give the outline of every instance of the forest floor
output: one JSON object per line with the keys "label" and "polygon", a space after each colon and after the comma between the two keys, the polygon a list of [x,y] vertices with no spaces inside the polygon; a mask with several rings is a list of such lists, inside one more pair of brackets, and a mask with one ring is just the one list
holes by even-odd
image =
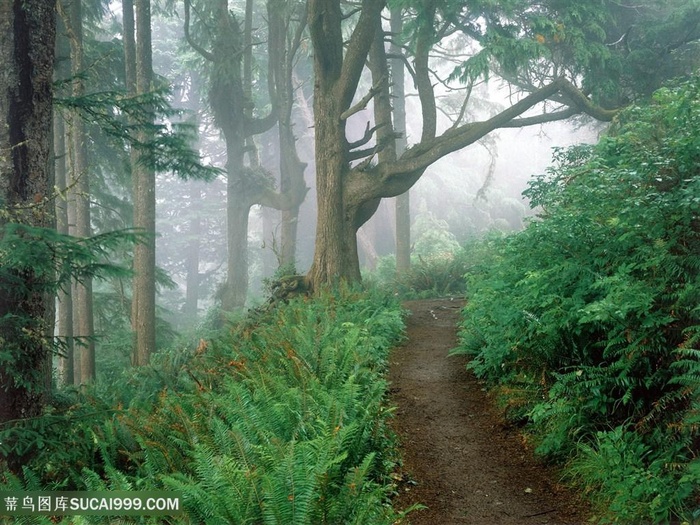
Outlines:
{"label": "forest floor", "polygon": [[392,352],[389,376],[392,401],[397,410],[393,425],[401,444],[403,482],[399,482],[399,493],[394,502],[395,508],[404,509],[415,503],[426,505],[428,509],[411,512],[408,517],[410,525],[511,525],[582,524],[587,522],[587,506],[558,482],[558,474],[537,460],[516,429],[509,427],[481,383],[465,367],[466,359],[462,357],[447,357],[448,352],[457,346],[457,325],[463,304],[456,299],[407,301],[403,306],[411,312],[407,320],[407,340]]}

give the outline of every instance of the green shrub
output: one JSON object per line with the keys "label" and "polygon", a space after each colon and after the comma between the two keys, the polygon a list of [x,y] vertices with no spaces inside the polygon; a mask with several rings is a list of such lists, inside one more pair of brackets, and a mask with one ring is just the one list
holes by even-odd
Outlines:
{"label": "green shrub", "polygon": [[[376,271],[366,277],[371,286],[376,286],[388,293],[392,293],[402,298],[439,297],[454,295],[464,295],[467,288],[465,281],[465,276],[477,271],[487,257],[487,253],[482,242],[474,240],[452,251],[440,252],[430,255],[417,255],[412,258],[411,268],[397,276],[394,256],[383,257],[379,260]],[[500,234],[494,233],[488,238],[497,238]]]}
{"label": "green shrub", "polygon": [[[521,233],[487,243],[494,255],[467,279],[469,302],[465,309],[459,352],[473,356],[470,367],[493,385],[524,384],[533,395],[520,413],[526,413],[540,439],[538,451],[555,460],[575,457],[576,479],[598,491],[595,499],[608,505],[609,516],[629,516],[631,521],[665,522],[673,516],[691,517],[695,491],[678,484],[689,472],[690,459],[700,452],[700,428],[698,424],[700,364],[700,256],[700,78],[657,92],[649,105],[630,108],[621,114],[612,131],[595,146],[581,146],[556,152],[556,165],[547,176],[536,177],[526,193],[542,213]],[[593,473],[612,457],[612,442],[619,453],[620,473],[604,484]]]}
{"label": "green shrub", "polygon": [[[94,459],[89,463],[78,466],[76,454],[68,450],[76,464],[63,460],[56,484],[67,490],[176,490],[182,493],[188,519],[193,523],[277,523],[281,524],[394,523],[398,517],[387,501],[392,489],[390,474],[395,462],[393,438],[386,423],[392,412],[385,404],[387,352],[401,334],[404,325],[399,307],[381,296],[346,290],[312,299],[297,298],[252,321],[230,326],[227,335],[215,341],[202,341],[193,357],[174,352],[135,372],[126,385],[127,394],[114,395],[129,408],[118,407],[101,419],[62,425],[67,430],[77,424],[87,435],[77,433],[81,454]],[[32,479],[44,485],[49,478],[39,464],[28,465],[25,482],[0,479],[0,487],[26,483]],[[62,445],[51,442],[46,455]]]}

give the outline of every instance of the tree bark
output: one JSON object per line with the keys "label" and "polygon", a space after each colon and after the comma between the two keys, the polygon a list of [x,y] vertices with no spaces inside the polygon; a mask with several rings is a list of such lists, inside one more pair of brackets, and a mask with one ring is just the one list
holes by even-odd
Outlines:
{"label": "tree bark", "polygon": [[[55,219],[52,198],[54,182],[51,152],[52,136],[52,86],[55,33],[55,4],[41,0],[5,0],[0,3],[0,206],[4,210],[0,217],[0,234],[4,233],[6,223],[12,222],[41,227],[55,227]],[[38,279],[31,265],[12,275],[0,271],[0,349],[5,364],[0,368],[0,424],[17,419],[32,417],[40,413],[47,390],[45,370],[52,354],[45,334],[52,333],[54,327],[45,325],[54,310],[54,297],[37,288]],[[21,467],[21,458],[9,458],[8,466],[17,472]],[[20,282],[7,282],[10,277]]]}
{"label": "tree bark", "polygon": [[[396,58],[391,58],[392,95],[394,112],[393,113],[393,122],[394,128],[400,136],[396,137],[396,149],[398,156],[404,153],[407,144],[406,127],[405,80],[403,60],[399,56],[403,53],[399,43],[403,29],[402,14],[400,7],[392,7],[390,14],[391,39],[390,54]],[[410,268],[411,238],[410,189],[395,198],[396,246],[396,271],[398,275],[407,272]]]}
{"label": "tree bark", "polygon": [[[64,115],[60,112],[54,112],[53,130],[54,137],[55,181],[57,190],[59,194],[55,201],[55,208],[58,233],[69,235],[68,192],[68,167],[67,163],[68,151],[66,140],[67,127]],[[71,385],[75,383],[73,313],[72,287],[70,283],[58,291],[57,314],[57,337],[62,341],[63,349],[63,354],[58,361],[58,382],[63,385]],[[70,78],[70,45],[65,28],[58,17],[57,22],[55,78],[59,81],[64,82]]]}
{"label": "tree bark", "polygon": [[[71,183],[76,212],[74,235],[85,238],[92,236],[90,213],[90,189],[86,125],[76,110],[71,116],[69,125],[71,144],[70,150],[71,170]],[[73,318],[74,324],[73,331],[79,345],[80,361],[80,382],[85,383],[95,380],[95,355],[92,282],[91,278],[85,278],[74,285],[73,305],[74,309]],[[84,61],[82,15],[82,0],[72,0],[67,20],[64,20],[68,33],[71,50],[72,96],[78,98],[84,96],[85,92],[84,82],[82,76],[84,72]]]}
{"label": "tree bark", "polygon": [[370,211],[360,209],[366,202],[354,207],[346,199],[346,181],[349,174],[348,143],[345,134],[345,122],[344,113],[349,109],[377,27],[377,21],[384,3],[376,0],[363,0],[361,13],[345,53],[341,26],[343,17],[339,0],[309,0],[308,22],[314,49],[314,102],[316,165],[316,182],[318,217],[314,259],[308,275],[309,284],[314,288],[335,283],[340,280],[355,281],[361,279],[356,236],[357,230],[366,219],[361,219],[362,215]]}
{"label": "tree bark", "polygon": [[[153,168],[141,161],[141,153],[137,150],[138,160],[132,168],[134,195],[134,227],[143,230],[147,235],[144,241],[136,245],[134,253],[134,274],[133,288],[136,292],[137,299],[132,307],[132,320],[136,336],[133,360],[135,366],[147,365],[156,346],[155,320],[155,225],[156,213],[155,190],[155,173]],[[136,0],[134,4],[136,9],[136,90],[138,95],[147,94],[152,88],[153,75],[152,68],[151,23],[150,0]],[[139,142],[147,143],[150,137],[147,131],[139,131]]]}

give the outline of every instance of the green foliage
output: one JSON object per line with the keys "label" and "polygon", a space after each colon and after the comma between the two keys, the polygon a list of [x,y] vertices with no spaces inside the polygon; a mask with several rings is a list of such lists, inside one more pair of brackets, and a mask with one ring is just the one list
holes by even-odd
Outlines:
{"label": "green foliage", "polygon": [[[657,91],[650,105],[632,107],[621,115],[608,136],[593,147],[578,147],[556,153],[556,165],[548,175],[535,179],[526,194],[543,212],[522,233],[490,242],[491,260],[468,278],[469,302],[465,310],[460,353],[472,354],[471,369],[491,383],[530,392],[529,402],[518,413],[528,417],[539,440],[539,452],[559,461],[573,456],[574,478],[593,489],[609,516],[618,516],[620,522],[664,522],[676,516],[691,517],[696,481],[692,458],[697,454],[700,363],[700,281],[700,178],[697,171],[700,155],[700,78]],[[617,465],[614,475],[605,469],[609,462]]]}
{"label": "green foliage", "polygon": [[[644,438],[637,433],[617,427],[611,430],[598,432],[590,442],[581,442],[577,448],[577,455],[568,468],[568,476],[586,485],[589,491],[601,494],[606,505],[604,521],[614,523],[637,523],[649,520],[653,523],[668,523],[671,516],[697,516],[697,511],[687,504],[694,495],[700,482],[700,463],[686,456],[687,452],[680,447],[669,447],[663,443]],[[657,433],[654,438],[663,438]]]}
{"label": "green foliage", "polygon": [[452,295],[463,295],[466,291],[465,276],[477,270],[484,262],[488,250],[484,249],[485,244],[480,241],[472,241],[451,251],[438,251],[431,255],[418,255],[412,258],[411,267],[401,275],[396,274],[395,257],[380,258],[375,272],[366,276],[366,281],[389,293],[393,293],[402,298],[431,297],[442,297]]}
{"label": "green foliage", "polygon": [[[138,148],[141,152],[143,163],[160,172],[172,172],[184,179],[190,178],[212,180],[221,170],[211,167],[203,166],[198,153],[190,147],[196,139],[196,128],[190,123],[172,121],[182,116],[184,112],[172,109],[168,98],[169,92],[164,88],[136,96],[129,96],[119,92],[98,92],[80,97],[67,97],[57,100],[57,107],[78,111],[82,118],[101,129],[106,135],[123,144]],[[140,142],[137,137],[139,131],[146,131],[148,138],[146,142]],[[165,117],[168,121],[162,122]]]}
{"label": "green foliage", "polygon": [[[34,432],[33,438],[45,439],[45,453],[27,467],[24,481],[0,479],[0,487],[37,480],[40,486],[60,486],[65,490],[180,490],[190,521],[197,523],[262,523],[279,524],[394,523],[398,517],[387,503],[395,460],[392,437],[386,423],[392,412],[385,404],[387,354],[404,327],[399,307],[380,296],[346,290],[328,296],[295,299],[255,319],[227,327],[226,334],[216,341],[201,341],[195,352],[156,353],[153,364],[131,373],[105,393],[95,390],[57,410],[53,419],[48,414],[11,431]],[[111,396],[110,409],[99,416],[97,406]],[[70,448],[61,442],[73,431]]]}
{"label": "green foliage", "polygon": [[[6,390],[18,389],[40,396],[43,392],[42,364],[51,352],[58,354],[65,346],[65,341],[47,336],[46,319],[32,311],[31,306],[38,296],[46,295],[53,297],[59,289],[70,285],[71,279],[119,277],[129,275],[129,271],[110,262],[114,251],[138,242],[142,234],[127,230],[80,239],[58,233],[54,230],[11,222],[0,225],[0,291],[5,309],[0,317],[0,361],[7,384],[2,385]],[[36,456],[41,457],[47,441],[54,439],[47,431],[45,439],[40,437],[53,424],[50,420],[40,421],[28,420],[6,428],[0,428],[0,464],[21,458]]]}

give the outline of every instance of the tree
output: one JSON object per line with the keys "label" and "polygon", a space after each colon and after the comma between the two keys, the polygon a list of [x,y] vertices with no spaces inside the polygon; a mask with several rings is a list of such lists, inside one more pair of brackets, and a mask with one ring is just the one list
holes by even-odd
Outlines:
{"label": "tree", "polygon": [[[51,153],[52,133],[52,86],[55,32],[55,5],[39,0],[3,0],[0,4],[0,147],[0,236],[5,237],[12,223],[34,227],[52,227],[55,221],[52,198],[53,174]],[[37,274],[30,263],[21,268],[0,268],[0,408],[0,423],[36,415],[40,412],[46,392],[50,385],[50,347],[46,336],[52,332],[54,298],[40,285],[42,276]]]}
{"label": "tree", "polygon": [[279,260],[280,266],[288,268],[296,263],[296,245],[299,208],[308,190],[305,183],[304,174],[306,164],[300,160],[297,152],[292,113],[294,105],[295,89],[293,77],[295,58],[306,26],[306,22],[303,4],[295,0],[269,0],[267,4],[268,20],[270,28],[268,50],[275,96],[279,115],[278,122],[280,188],[282,194],[292,195],[288,206],[283,206],[282,215]]}
{"label": "tree", "polygon": [[[390,50],[391,58],[390,66],[392,83],[392,93],[394,109],[393,126],[401,136],[397,138],[397,154],[401,154],[405,151],[407,142],[406,131],[405,71],[403,61],[403,54],[399,43],[403,29],[403,14],[400,6],[392,6],[390,14],[391,42]],[[396,245],[396,269],[398,275],[410,269],[411,237],[410,192],[407,191],[397,196],[395,201]]]}
{"label": "tree", "polygon": [[[142,127],[138,132],[137,139],[139,145],[133,146],[132,169],[134,211],[134,226],[146,233],[145,241],[136,246],[134,253],[134,271],[132,305],[132,325],[135,335],[135,343],[132,362],[136,366],[149,364],[150,355],[155,352],[156,340],[156,291],[155,274],[156,270],[155,239],[156,206],[155,195],[155,168],[146,160],[147,154],[142,148],[152,138],[147,128]],[[136,84],[128,86],[137,96],[149,94],[153,88],[151,21],[150,0],[137,0],[129,7],[129,2],[124,2],[125,7],[135,9],[135,26],[136,40],[135,49],[131,48],[132,36],[124,38],[130,42],[125,47],[128,67],[127,80]],[[124,27],[133,30],[133,11],[124,17],[131,22]]]}
{"label": "tree", "polygon": [[[54,146],[55,168],[55,184],[60,196],[55,200],[56,216],[56,227],[58,232],[68,235],[70,226],[67,193],[69,183],[67,157],[68,159],[66,135],[67,128],[65,116],[59,111],[54,111]],[[72,286],[67,286],[58,291],[57,304],[57,335],[65,341],[65,346],[58,363],[58,384],[73,385],[75,378],[73,315],[73,307]],[[60,17],[57,17],[55,71],[55,80],[62,85],[70,78],[70,46],[68,38]],[[65,87],[57,89],[56,96],[67,96]]]}
{"label": "tree", "polygon": [[[208,100],[216,123],[223,135],[226,145],[228,258],[226,282],[221,293],[222,308],[227,312],[244,307],[248,285],[248,225],[250,209],[255,203],[281,210],[293,210],[298,207],[306,192],[305,184],[298,182],[298,174],[303,174],[303,165],[288,155],[282,191],[274,191],[270,174],[259,165],[252,137],[268,130],[276,123],[280,108],[274,89],[279,87],[284,95],[282,100],[283,122],[280,131],[288,154],[295,141],[289,131],[291,123],[286,116],[291,107],[291,97],[287,95],[293,59],[292,50],[283,48],[287,37],[287,25],[279,23],[277,12],[273,15],[269,26],[271,47],[278,53],[272,67],[274,79],[269,79],[271,111],[263,117],[256,117],[253,112],[255,104],[251,97],[249,63],[251,50],[252,2],[247,0],[243,28],[230,10],[227,0],[203,3],[197,11],[205,18],[200,21],[202,29],[195,40],[190,27],[190,14],[192,10],[190,0],[185,0],[185,36],[192,48],[208,62],[210,74]],[[291,8],[292,2],[275,1],[278,10]],[[275,31],[285,31],[281,35]]]}
{"label": "tree", "polygon": [[[308,19],[314,53],[314,99],[318,210],[318,222],[314,260],[308,276],[312,288],[342,280],[360,280],[356,231],[374,213],[381,199],[401,194],[410,188],[433,162],[480,139],[498,128],[532,125],[565,118],[584,113],[598,120],[610,121],[632,86],[624,79],[625,50],[611,45],[620,39],[620,29],[613,35],[612,7],[595,2],[572,3],[515,1],[495,4],[490,2],[409,1],[395,2],[406,7],[411,25],[412,74],[421,108],[422,130],[420,141],[398,156],[396,149],[396,134],[391,129],[385,48],[381,17],[386,1],[364,0],[346,13],[340,0],[309,0]],[[461,51],[474,49],[472,56],[457,67],[449,78],[471,85],[496,71],[516,92],[505,109],[480,121],[464,121],[465,110],[453,125],[439,134],[434,84],[443,80],[431,61],[433,50],[449,38],[462,40]],[[347,120],[372,101],[376,120],[365,141],[350,143],[345,134]],[[368,58],[372,77],[372,89],[357,102],[355,97]],[[352,23],[349,40],[343,23]],[[374,140],[372,148],[356,149]],[[685,41],[694,37],[692,32],[684,35]]]}
{"label": "tree", "polygon": [[[75,222],[72,233],[79,237],[87,238],[92,234],[90,206],[90,170],[88,158],[88,137],[85,122],[76,109],[71,111],[68,123],[69,137],[69,145],[68,150],[70,181],[68,185],[70,197],[75,207]],[[73,334],[79,341],[79,360],[80,368],[77,376],[81,384],[95,380],[95,353],[92,282],[90,278],[75,283],[72,303],[74,308],[73,317]],[[68,12],[64,12],[61,3],[57,4],[60,9],[62,20],[70,45],[71,79],[72,86],[71,95],[76,99],[85,96],[83,26],[82,0],[72,0],[68,5]]]}

